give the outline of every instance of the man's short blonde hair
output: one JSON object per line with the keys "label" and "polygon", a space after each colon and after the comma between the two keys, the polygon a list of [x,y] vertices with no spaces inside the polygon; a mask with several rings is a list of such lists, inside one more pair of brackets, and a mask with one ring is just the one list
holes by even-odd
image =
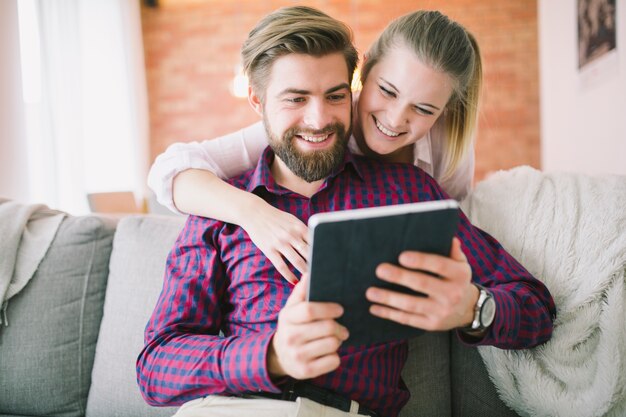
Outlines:
{"label": "man's short blonde hair", "polygon": [[319,57],[334,53],[342,53],[347,63],[349,83],[351,83],[353,74],[358,62],[358,54],[353,44],[352,30],[345,24],[316,9],[303,6],[282,8],[264,17],[249,34],[247,39],[243,44],[241,53],[245,72],[248,76],[252,88],[259,97],[264,101],[268,80],[273,62],[280,57],[292,53],[306,54]]}

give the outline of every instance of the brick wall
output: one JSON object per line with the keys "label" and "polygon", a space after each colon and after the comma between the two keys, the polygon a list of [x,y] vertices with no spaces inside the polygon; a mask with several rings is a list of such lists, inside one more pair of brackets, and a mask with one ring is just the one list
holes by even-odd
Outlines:
{"label": "brick wall", "polygon": [[[158,8],[142,8],[143,29],[150,109],[151,131],[150,162],[172,142],[199,140],[224,134],[258,120],[245,99],[232,97],[229,89],[239,57],[239,49],[248,32],[262,16],[282,6],[296,4],[292,1],[262,0],[223,1],[217,0],[161,0]],[[477,142],[476,180],[483,178],[488,172],[524,164],[540,167],[537,20],[536,0],[517,1],[483,0],[410,1],[396,0],[318,0],[297,3],[316,7],[346,22],[353,28],[357,47],[362,54],[390,19],[420,8],[438,9],[473,32],[482,48],[485,84]]]}

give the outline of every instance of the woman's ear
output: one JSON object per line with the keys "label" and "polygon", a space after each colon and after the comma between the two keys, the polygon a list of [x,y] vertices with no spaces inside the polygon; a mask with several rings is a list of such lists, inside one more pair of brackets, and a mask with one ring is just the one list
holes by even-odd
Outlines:
{"label": "woman's ear", "polygon": [[251,86],[249,86],[248,89],[248,99],[249,103],[253,109],[258,115],[262,117],[263,115],[263,107],[261,98],[257,95]]}

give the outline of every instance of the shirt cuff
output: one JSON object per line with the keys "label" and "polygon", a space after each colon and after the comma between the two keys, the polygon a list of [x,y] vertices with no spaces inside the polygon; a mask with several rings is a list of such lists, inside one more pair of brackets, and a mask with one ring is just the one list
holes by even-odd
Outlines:
{"label": "shirt cuff", "polygon": [[513,345],[517,337],[519,325],[519,308],[517,303],[512,295],[504,291],[492,288],[487,288],[493,295],[496,306],[496,313],[494,321],[482,337],[477,337],[467,334],[460,329],[456,329],[457,336],[462,343],[469,346],[474,346],[489,345],[500,346]]}
{"label": "shirt cuff", "polygon": [[272,381],[267,368],[267,356],[270,344],[274,335],[274,331],[262,334],[253,334],[235,338],[226,348],[224,352],[224,357],[228,358],[226,366],[222,366],[223,377],[229,391],[234,393],[255,392],[272,392],[277,393],[281,392],[280,388]]}

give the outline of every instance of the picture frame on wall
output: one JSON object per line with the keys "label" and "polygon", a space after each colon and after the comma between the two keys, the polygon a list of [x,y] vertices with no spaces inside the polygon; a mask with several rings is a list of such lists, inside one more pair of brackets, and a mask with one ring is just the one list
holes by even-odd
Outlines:
{"label": "picture frame on wall", "polygon": [[593,61],[600,59],[616,49],[616,23],[615,0],[578,0],[578,65],[579,70]]}
{"label": "picture frame on wall", "polygon": [[577,0],[578,12],[577,18],[578,38],[578,59],[579,85],[582,90],[588,90],[594,87],[605,83],[609,80],[618,76],[619,70],[617,50],[616,31],[617,24],[616,19],[616,0]]}

